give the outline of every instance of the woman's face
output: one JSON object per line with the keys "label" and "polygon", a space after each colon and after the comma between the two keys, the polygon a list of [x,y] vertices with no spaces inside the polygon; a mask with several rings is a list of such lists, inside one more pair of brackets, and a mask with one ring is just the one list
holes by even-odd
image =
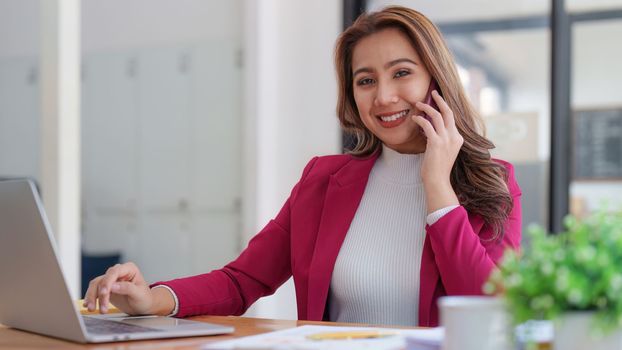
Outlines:
{"label": "woman's face", "polygon": [[365,126],[387,146],[401,153],[420,153],[425,151],[426,141],[425,136],[419,126],[411,119],[411,115],[418,115],[422,113],[414,106],[417,101],[424,101],[431,80],[431,76],[406,35],[396,28],[389,28],[368,36],[361,40],[355,45],[352,58],[353,84],[354,96],[359,114]]}

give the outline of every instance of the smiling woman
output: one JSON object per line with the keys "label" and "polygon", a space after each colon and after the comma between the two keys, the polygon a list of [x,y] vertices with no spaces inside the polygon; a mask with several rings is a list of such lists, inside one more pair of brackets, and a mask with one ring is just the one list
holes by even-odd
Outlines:
{"label": "smiling woman", "polygon": [[[482,136],[483,122],[466,97],[452,56],[436,26],[427,18],[419,12],[401,7],[388,7],[381,11],[370,14],[364,14],[342,34],[337,44],[335,58],[340,91],[337,112],[343,128],[354,135],[357,143],[351,153],[360,156],[370,155],[379,150],[383,144],[402,153],[423,153],[429,144],[436,144],[435,139],[427,140],[431,135],[444,137],[451,149],[439,150],[441,157],[449,161],[445,166],[451,168],[449,178],[438,176],[448,169],[433,170],[431,165],[422,170],[422,176],[429,176],[437,180],[449,180],[461,203],[470,212],[478,214],[493,228],[494,234],[490,239],[500,238],[504,233],[504,225],[512,211],[512,197],[507,186],[507,168],[501,163],[490,158],[490,151],[494,146],[491,141]],[[432,82],[436,83],[442,96],[441,113],[420,103],[426,99],[426,91]],[[429,111],[432,118],[429,122],[418,116]],[[431,125],[435,132],[421,132]],[[412,119],[406,122],[406,115],[410,115]],[[436,194],[427,199],[437,199]],[[405,118],[397,118],[400,112]]]}
{"label": "smiling woman", "polygon": [[416,11],[402,7],[389,7],[381,11],[363,15],[339,37],[336,49],[336,65],[339,82],[338,117],[345,130],[356,135],[358,142],[351,154],[316,157],[309,162],[280,212],[256,235],[238,258],[221,269],[204,274],[148,285],[137,267],[131,263],[116,266],[91,282],[85,301],[91,311],[100,300],[100,308],[104,313],[110,300],[123,311],[134,314],[169,314],[181,317],[200,314],[240,315],[258,298],[271,294],[292,275],[295,283],[299,319],[430,326],[438,325],[437,299],[445,295],[474,295],[482,293],[482,287],[506,248],[519,248],[521,227],[520,192],[509,163],[490,158],[492,143],[478,133],[478,119],[464,94],[452,59],[438,31],[428,19]]}

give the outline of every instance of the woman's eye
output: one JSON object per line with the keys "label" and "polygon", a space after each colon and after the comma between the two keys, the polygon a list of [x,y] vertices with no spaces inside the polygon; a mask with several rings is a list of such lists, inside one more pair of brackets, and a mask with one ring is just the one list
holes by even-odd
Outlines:
{"label": "woman's eye", "polygon": [[361,85],[360,86],[364,85],[368,85],[373,83],[373,79],[367,78],[363,78],[357,82],[357,85]]}
{"label": "woman's eye", "polygon": [[411,73],[407,70],[399,70],[399,71],[395,73],[395,77],[402,77],[410,74]]}

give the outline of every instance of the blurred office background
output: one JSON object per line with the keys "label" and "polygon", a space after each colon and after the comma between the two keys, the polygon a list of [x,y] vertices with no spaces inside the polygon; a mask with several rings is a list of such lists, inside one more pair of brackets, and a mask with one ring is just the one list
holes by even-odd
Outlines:
{"label": "blurred office background", "polygon": [[[277,212],[311,156],[341,152],[344,145],[335,115],[336,89],[331,55],[337,34],[362,10],[375,10],[390,4],[408,5],[428,15],[442,30],[459,66],[460,75],[472,101],[486,120],[487,134],[498,146],[493,155],[513,162],[523,193],[523,218],[525,225],[533,223],[556,228],[560,210],[582,215],[607,202],[616,209],[622,206],[622,89],[618,88],[621,77],[622,0],[521,0],[506,2],[491,0],[390,1],[182,0],[0,0],[0,177],[32,177],[42,186],[45,205],[53,225],[72,292],[79,297],[80,256],[86,257],[84,271],[99,258],[137,262],[150,282],[209,271],[234,259],[250,239]],[[260,301],[247,314],[279,318],[297,318],[291,280],[272,297]],[[72,113],[57,107],[66,105],[78,116],[65,135],[62,120]],[[75,194],[73,212],[53,189]],[[55,30],[68,16],[76,20],[73,31]],[[62,69],[73,66],[59,52],[75,53],[74,75]],[[65,171],[76,173],[76,180],[63,184],[57,177]],[[49,150],[60,142],[75,158]],[[67,89],[73,99],[63,99],[63,82],[76,82]],[[62,226],[68,220],[76,225]]]}

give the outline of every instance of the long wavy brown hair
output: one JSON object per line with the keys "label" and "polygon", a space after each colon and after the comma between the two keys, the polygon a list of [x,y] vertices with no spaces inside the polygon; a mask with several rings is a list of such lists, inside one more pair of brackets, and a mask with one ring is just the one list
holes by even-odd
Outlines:
{"label": "long wavy brown hair", "polygon": [[483,136],[484,126],[481,118],[469,102],[460,81],[453,57],[437,27],[424,15],[414,10],[399,6],[389,6],[380,11],[362,14],[354,23],[341,34],[337,41],[335,51],[335,62],[339,87],[337,114],[342,127],[346,132],[355,136],[356,144],[350,153],[356,156],[369,156],[381,148],[382,142],[365,127],[359,115],[353,92],[352,54],[356,45],[361,39],[387,28],[397,28],[406,34],[432,77],[438,83],[441,94],[454,113],[456,126],[464,141],[451,172],[450,181],[461,203],[468,212],[482,216],[485,222],[492,227],[494,235],[485,239],[502,239],[504,232],[504,225],[512,209],[513,203],[507,184],[507,171],[503,165],[491,159],[490,151],[495,145]]}

